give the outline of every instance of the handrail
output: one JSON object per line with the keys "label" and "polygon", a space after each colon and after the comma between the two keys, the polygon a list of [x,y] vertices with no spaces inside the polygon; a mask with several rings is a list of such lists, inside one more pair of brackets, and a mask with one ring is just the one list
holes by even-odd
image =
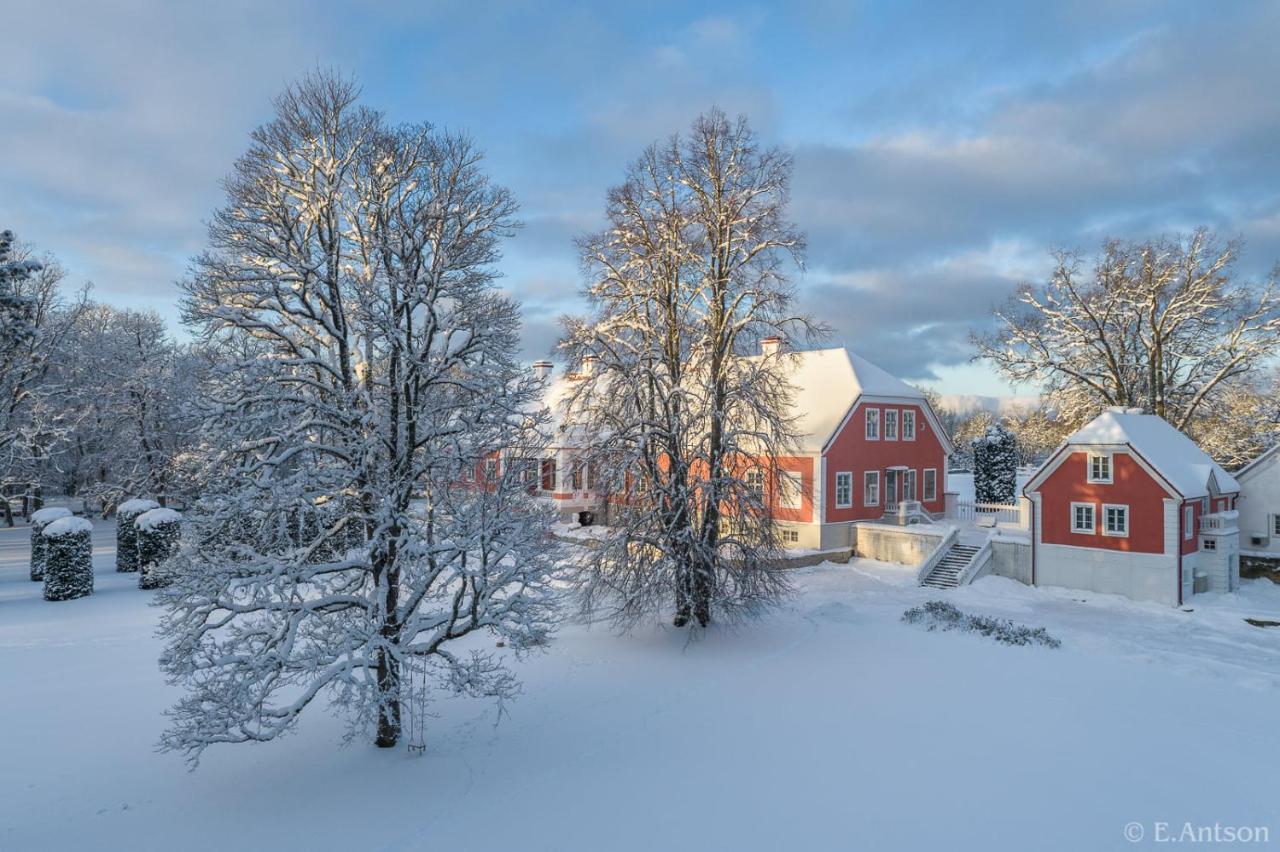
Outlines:
{"label": "handrail", "polygon": [[960,529],[953,527],[948,534],[944,536],[937,548],[921,564],[917,570],[916,585],[921,585],[958,539]]}

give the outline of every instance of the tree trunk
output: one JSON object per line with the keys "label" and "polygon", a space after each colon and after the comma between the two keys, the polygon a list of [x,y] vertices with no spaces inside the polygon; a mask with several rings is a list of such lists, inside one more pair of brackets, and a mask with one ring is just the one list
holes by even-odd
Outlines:
{"label": "tree trunk", "polygon": [[386,649],[379,651],[377,671],[380,697],[379,714],[375,744],[380,748],[391,748],[397,744],[401,731],[401,707],[399,698],[400,676],[399,662],[393,658]]}

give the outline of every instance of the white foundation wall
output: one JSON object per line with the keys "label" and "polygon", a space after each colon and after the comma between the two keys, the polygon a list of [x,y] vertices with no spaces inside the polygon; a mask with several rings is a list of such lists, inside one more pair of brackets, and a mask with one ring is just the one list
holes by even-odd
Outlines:
{"label": "white foundation wall", "polygon": [[856,551],[858,556],[878,561],[904,565],[918,566],[935,551],[952,527],[932,524],[926,525],[898,526],[876,523],[859,523],[856,532]]}
{"label": "white foundation wall", "polygon": [[1055,586],[1126,596],[1133,599],[1157,602],[1172,606],[1178,605],[1177,561],[1163,554],[1146,554],[1047,544],[1041,544],[1036,553],[1036,585]]}
{"label": "white foundation wall", "polygon": [[992,557],[988,573],[1012,579],[1027,585],[1031,585],[1031,546],[1029,541],[1000,538],[990,539]]}

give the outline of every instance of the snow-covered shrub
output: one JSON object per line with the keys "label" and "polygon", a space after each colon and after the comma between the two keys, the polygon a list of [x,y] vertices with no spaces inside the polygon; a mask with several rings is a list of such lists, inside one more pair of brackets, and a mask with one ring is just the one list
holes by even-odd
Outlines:
{"label": "snow-covered shrub", "polygon": [[168,585],[169,579],[163,572],[162,563],[176,551],[179,539],[181,523],[181,514],[170,508],[154,508],[138,516],[135,522],[140,589],[153,589]]}
{"label": "snow-covered shrub", "polygon": [[93,590],[93,581],[91,536],[92,524],[86,519],[68,516],[53,520],[43,530],[44,546],[45,574],[44,599],[51,601],[63,601],[90,595]]}
{"label": "snow-covered shrub", "polygon": [[989,428],[985,434],[973,440],[975,498],[978,503],[1011,503],[1015,500],[1018,452],[1015,436],[1000,424]]}
{"label": "snow-covered shrub", "polygon": [[1052,648],[1060,647],[1060,641],[1049,635],[1043,627],[1031,628],[1008,620],[964,613],[948,602],[935,600],[904,611],[902,619],[905,623],[923,625],[929,630],[956,630],[978,633],[1008,645],[1026,645],[1037,644]]}
{"label": "snow-covered shrub", "polygon": [[138,570],[137,541],[135,522],[139,515],[160,507],[157,502],[147,499],[131,499],[119,505],[116,511],[117,528],[116,571],[121,572],[132,572]]}
{"label": "snow-covered shrub", "polygon": [[62,507],[49,507],[38,510],[30,516],[31,532],[30,580],[35,581],[43,581],[45,570],[45,542],[43,538],[43,532],[49,524],[61,518],[73,516],[69,509]]}

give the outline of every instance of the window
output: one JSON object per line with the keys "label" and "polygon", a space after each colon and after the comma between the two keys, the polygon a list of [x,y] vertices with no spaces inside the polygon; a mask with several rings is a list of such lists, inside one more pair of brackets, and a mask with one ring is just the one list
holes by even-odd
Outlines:
{"label": "window", "polygon": [[1183,520],[1183,530],[1184,540],[1189,540],[1193,539],[1195,534],[1194,527],[1194,508],[1189,505],[1184,507]]}
{"label": "window", "polygon": [[903,500],[916,500],[917,471],[913,470],[908,470],[904,472],[903,496]]}
{"label": "window", "polygon": [[880,501],[879,494],[879,471],[868,471],[864,473],[864,506],[878,506]]}
{"label": "window", "polygon": [[1274,536],[1280,537],[1280,513],[1272,516],[1273,528],[1272,532]]}
{"label": "window", "polygon": [[905,441],[914,441],[916,437],[916,412],[913,410],[904,410],[902,413],[902,439]]}
{"label": "window", "polygon": [[571,488],[576,491],[585,489],[585,465],[580,461],[575,461],[571,469]]}
{"label": "window", "polygon": [[802,509],[802,502],[803,486],[801,474],[793,471],[780,471],[778,478],[778,504],[781,508],[794,509]]}
{"label": "window", "polygon": [[884,409],[884,440],[898,440],[898,410],[894,409]]}
{"label": "window", "polygon": [[520,476],[522,483],[531,488],[537,484],[538,472],[538,464],[536,459],[527,457],[520,459],[520,465],[521,469]]}
{"label": "window", "polygon": [[1087,481],[1093,483],[1112,483],[1111,456],[1106,454],[1091,454],[1087,455],[1089,467]]}
{"label": "window", "polygon": [[493,482],[497,479],[498,461],[496,458],[487,458],[484,465],[485,477],[486,482]]}
{"label": "window", "polygon": [[745,478],[745,482],[749,490],[759,498],[763,498],[764,488],[764,472],[757,468],[747,471]]}
{"label": "window", "polygon": [[463,467],[463,480],[467,482],[474,482],[476,478],[476,468],[475,464],[464,459],[462,463]]}
{"label": "window", "polygon": [[879,418],[880,412],[878,408],[867,408],[865,414],[866,419],[865,436],[867,440],[879,440]]}
{"label": "window", "polygon": [[799,539],[799,534],[797,530],[789,529],[782,530],[782,540],[786,543],[798,543]]}
{"label": "window", "polygon": [[1202,549],[1206,551],[1216,551],[1217,540],[1213,538],[1203,538],[1201,544]]}
{"label": "window", "polygon": [[554,491],[557,486],[557,461],[553,458],[541,460],[541,488],[545,491]]}
{"label": "window", "polygon": [[835,479],[835,504],[836,508],[850,508],[852,505],[852,497],[853,477],[852,472],[837,472]]}
{"label": "window", "polygon": [[937,469],[925,469],[923,472],[923,493],[922,500],[925,502],[934,502],[937,498]]}
{"label": "window", "polygon": [[1071,504],[1072,516],[1072,533],[1095,534],[1095,505],[1087,503],[1073,503]]}
{"label": "window", "polygon": [[1116,537],[1128,537],[1128,505],[1104,504],[1103,509],[1104,518],[1103,531],[1104,535]]}

